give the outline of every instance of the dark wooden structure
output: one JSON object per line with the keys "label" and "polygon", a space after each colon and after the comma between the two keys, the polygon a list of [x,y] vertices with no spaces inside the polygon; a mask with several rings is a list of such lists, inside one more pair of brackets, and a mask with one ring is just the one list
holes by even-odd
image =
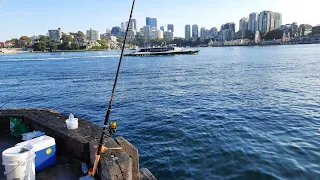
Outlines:
{"label": "dark wooden structure", "polygon": [[[5,110],[0,110],[0,132],[10,129],[10,117],[16,117],[22,119],[23,123],[33,130],[45,132],[48,136],[54,137],[56,141],[57,151],[63,152],[65,151],[73,155],[78,159],[92,164],[94,160],[94,154],[96,150],[94,146],[98,144],[99,136],[102,128],[86,120],[79,118],[79,128],[75,130],[67,130],[65,120],[69,117],[65,115],[60,114],[53,110],[31,109],[7,109]],[[139,159],[138,150],[129,142],[122,137],[111,138],[109,134],[107,134],[104,143],[107,148],[119,148],[116,150],[108,150],[102,154],[99,167],[99,174],[101,179],[112,180],[155,180],[156,178],[146,169],[139,169]]]}

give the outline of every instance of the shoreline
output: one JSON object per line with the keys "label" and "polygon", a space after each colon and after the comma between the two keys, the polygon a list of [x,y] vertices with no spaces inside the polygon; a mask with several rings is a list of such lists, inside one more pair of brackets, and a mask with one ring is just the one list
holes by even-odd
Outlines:
{"label": "shoreline", "polygon": [[[39,51],[25,50],[21,50],[25,48],[13,48],[9,49],[0,49],[0,56],[3,55],[23,54],[36,53],[52,53],[71,52],[101,52],[106,51],[119,50],[117,49],[110,49],[84,50],[59,50],[50,52],[50,51],[43,52]],[[247,46],[251,47],[258,46],[256,47],[267,46],[272,46],[291,45],[305,45],[316,44],[320,44],[320,43],[290,43],[286,44],[254,44],[242,45],[222,45],[204,46],[194,46],[197,47],[208,47],[212,48],[219,47],[237,47],[241,46],[245,47]],[[125,50],[129,50],[131,49],[127,49]],[[4,50],[6,51],[1,51]]]}
{"label": "shoreline", "polygon": [[[38,53],[53,53],[70,52],[90,52],[107,51],[112,51],[108,49],[94,50],[59,50],[50,52],[50,51],[43,52],[41,51],[19,50],[12,48],[9,50],[5,49],[5,51],[0,51],[0,55],[6,55],[17,54],[21,54]],[[20,49],[19,47],[18,49]]]}

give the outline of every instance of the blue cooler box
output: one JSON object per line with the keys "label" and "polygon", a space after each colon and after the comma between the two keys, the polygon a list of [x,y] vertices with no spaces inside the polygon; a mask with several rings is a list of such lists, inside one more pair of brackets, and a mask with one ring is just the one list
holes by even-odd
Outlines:
{"label": "blue cooler box", "polygon": [[42,170],[51,166],[56,165],[56,148],[55,139],[51,137],[45,135],[31,140],[16,144],[16,146],[20,146],[29,145],[33,146],[33,150],[35,151],[36,158],[35,156],[35,168],[36,172],[38,172]]}

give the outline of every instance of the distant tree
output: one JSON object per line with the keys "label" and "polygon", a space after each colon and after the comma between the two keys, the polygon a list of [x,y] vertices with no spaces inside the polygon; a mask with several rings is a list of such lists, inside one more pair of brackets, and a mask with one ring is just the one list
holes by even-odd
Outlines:
{"label": "distant tree", "polygon": [[[39,42],[35,43],[33,47],[34,51],[43,51],[47,49],[47,47],[50,47],[50,44],[48,43],[49,39],[47,36],[42,36],[42,34],[39,38]],[[24,39],[23,37],[22,39]]]}
{"label": "distant tree", "polygon": [[29,45],[31,41],[31,39],[27,36],[21,36],[18,42],[19,42],[19,43],[21,47],[25,47],[29,46]]}
{"label": "distant tree", "polygon": [[85,36],[83,32],[82,31],[78,31],[77,35],[78,33],[78,37],[84,37]]}
{"label": "distant tree", "polygon": [[33,47],[33,50],[36,51],[41,51],[40,48],[40,43],[35,43]]}
{"label": "distant tree", "polygon": [[98,50],[101,49],[101,46],[94,46],[90,49],[94,50]]}
{"label": "distant tree", "polygon": [[47,42],[49,39],[49,37],[47,36],[40,35],[39,37],[39,41],[42,41]]}
{"label": "distant tree", "polygon": [[278,29],[271,31],[266,34],[264,38],[265,40],[280,39],[281,39],[283,35],[283,31]]}
{"label": "distant tree", "polygon": [[74,50],[79,50],[80,48],[80,46],[78,44],[74,43],[71,44],[71,49]]}
{"label": "distant tree", "polygon": [[199,46],[202,42],[199,37],[196,41],[192,42],[192,46]]}
{"label": "distant tree", "polygon": [[10,40],[9,41],[13,43],[13,44],[17,42],[19,40],[17,38],[13,38]]}
{"label": "distant tree", "polygon": [[46,50],[47,47],[45,46],[47,45],[46,42],[42,41],[39,41],[39,43],[35,43],[33,48],[35,52],[36,51],[42,51]]}
{"label": "distant tree", "polygon": [[108,49],[109,47],[107,43],[108,43],[106,39],[104,39],[96,41],[101,45],[101,49]]}
{"label": "distant tree", "polygon": [[58,47],[58,45],[54,42],[50,42],[49,45],[49,49],[50,47],[51,51],[57,51]]}
{"label": "distant tree", "polygon": [[124,37],[120,36],[118,37],[117,38],[117,42],[121,43],[122,44],[124,40]]}
{"label": "distant tree", "polygon": [[58,47],[59,50],[72,50],[72,48],[71,43],[61,43]]}
{"label": "distant tree", "polygon": [[19,39],[15,38],[10,39],[12,40],[5,41],[7,42],[11,42],[13,45],[13,47],[17,47],[16,48],[20,46]]}
{"label": "distant tree", "polygon": [[71,35],[62,35],[61,41],[62,39],[63,43],[69,43],[73,41],[73,39]]}
{"label": "distant tree", "polygon": [[28,43],[32,42],[31,41],[31,39],[27,36],[22,36],[21,35],[20,40],[23,40],[27,42]]}

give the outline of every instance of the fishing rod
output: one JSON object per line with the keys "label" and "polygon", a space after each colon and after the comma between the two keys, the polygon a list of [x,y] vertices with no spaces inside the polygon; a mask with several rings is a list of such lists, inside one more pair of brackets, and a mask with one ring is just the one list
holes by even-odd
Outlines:
{"label": "fishing rod", "polygon": [[109,103],[105,118],[104,125],[102,130],[101,137],[99,142],[99,146],[97,152],[92,173],[92,176],[94,176],[97,170],[98,164],[100,159],[101,151],[103,145],[104,137],[105,136],[108,125],[109,118],[111,113],[112,105],[116,88],[118,78],[120,70],[122,60],[124,52],[127,36],[131,22],[133,11],[135,3],[135,0],[133,0],[132,6],[131,10],[127,27],[123,43],[122,48],[121,55],[119,61],[115,78],[113,86],[112,92]]}

